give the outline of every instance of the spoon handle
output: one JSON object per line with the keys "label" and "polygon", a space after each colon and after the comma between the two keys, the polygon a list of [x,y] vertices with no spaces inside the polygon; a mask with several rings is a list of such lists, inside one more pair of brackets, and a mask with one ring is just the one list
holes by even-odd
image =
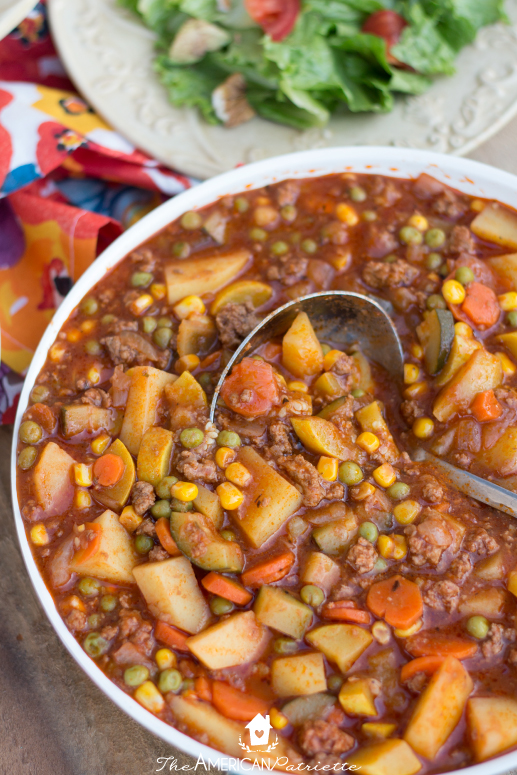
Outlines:
{"label": "spoon handle", "polygon": [[416,462],[429,462],[439,469],[446,478],[449,484],[464,494],[473,498],[513,517],[517,517],[517,494],[471,473],[458,468],[438,458],[422,449],[416,449],[411,457]]}

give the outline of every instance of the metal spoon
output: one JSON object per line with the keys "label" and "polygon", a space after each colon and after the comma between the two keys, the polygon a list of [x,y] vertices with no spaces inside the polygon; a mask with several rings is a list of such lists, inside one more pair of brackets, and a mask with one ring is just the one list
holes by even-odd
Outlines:
{"label": "metal spoon", "polygon": [[[398,334],[392,321],[382,305],[373,299],[360,294],[344,291],[327,291],[309,295],[288,303],[277,309],[268,316],[252,331],[235,352],[222,373],[213,395],[209,418],[213,422],[221,388],[232,368],[261,345],[286,332],[299,312],[306,312],[319,339],[331,342],[346,349],[357,342],[366,356],[384,368],[397,384],[401,384],[403,376],[403,350]],[[517,494],[439,459],[423,449],[414,449],[412,457],[415,462],[428,462],[438,469],[451,485],[462,493],[512,516],[517,516]]]}

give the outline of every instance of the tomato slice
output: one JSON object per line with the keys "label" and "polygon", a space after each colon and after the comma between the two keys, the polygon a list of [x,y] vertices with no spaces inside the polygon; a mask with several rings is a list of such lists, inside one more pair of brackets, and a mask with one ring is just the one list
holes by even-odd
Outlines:
{"label": "tomato slice", "polygon": [[248,13],[254,21],[258,23],[267,34],[269,34],[273,41],[278,42],[284,39],[292,30],[300,11],[300,0],[245,0],[245,6]]}
{"label": "tomato slice", "polygon": [[379,10],[369,16],[363,25],[362,32],[383,38],[386,42],[388,51],[399,42],[403,30],[408,24],[401,15],[391,10]]}

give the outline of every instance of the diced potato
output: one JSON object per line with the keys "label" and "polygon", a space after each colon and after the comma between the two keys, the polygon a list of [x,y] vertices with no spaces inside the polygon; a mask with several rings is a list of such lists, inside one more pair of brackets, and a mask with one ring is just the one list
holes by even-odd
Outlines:
{"label": "diced potato", "polygon": [[497,341],[504,345],[517,360],[517,330],[509,333],[499,335],[495,337]]}
{"label": "diced potato", "polygon": [[501,580],[506,576],[506,557],[503,551],[500,550],[494,554],[476,563],[473,575],[486,581]]}
{"label": "diced potato", "polygon": [[163,561],[147,563],[140,565],[134,569],[134,577],[152,614],[162,621],[179,628],[189,633],[197,633],[205,627],[211,616],[208,605],[199,587],[191,564],[185,556],[178,556]]}
{"label": "diced potato", "polygon": [[363,432],[372,432],[379,438],[386,448],[384,455],[388,462],[394,462],[399,457],[399,451],[395,443],[392,435],[384,418],[378,400],[373,402],[362,408],[355,413],[355,417],[359,423]]}
{"label": "diced potato", "polygon": [[320,587],[327,595],[339,580],[340,576],[340,568],[331,558],[321,552],[312,551],[308,556],[303,568],[300,578],[301,583],[306,585],[310,584]]}
{"label": "diced potato", "polygon": [[342,673],[346,673],[372,642],[373,638],[368,630],[353,624],[332,624],[322,626],[309,632],[306,637],[308,643],[322,652],[330,662],[336,663]]}
{"label": "diced potato", "polygon": [[434,674],[428,685],[420,696],[404,734],[404,740],[419,754],[429,759],[434,759],[457,725],[461,717],[473,685],[469,674],[460,661],[453,657],[449,656]]}
{"label": "diced potato", "polygon": [[452,347],[446,363],[443,369],[438,376],[435,383],[437,386],[442,387],[453,378],[462,366],[467,362],[474,351],[482,348],[481,343],[473,337],[464,337],[459,334],[455,334]]}
{"label": "diced potato", "polygon": [[355,351],[350,355],[357,365],[358,379],[353,378],[352,387],[353,389],[360,388],[369,393],[373,393],[375,386],[374,381],[372,377],[371,368],[368,360],[361,351]]}
{"label": "diced potato", "polygon": [[368,677],[358,678],[354,676],[346,681],[341,687],[338,698],[343,710],[350,715],[376,716],[377,712],[371,687],[371,681]]}
{"label": "diced potato", "polygon": [[508,593],[504,589],[495,587],[489,587],[467,597],[460,601],[458,608],[459,613],[465,616],[482,615],[490,619],[500,618],[503,614],[508,597]]}
{"label": "diced potato", "polygon": [[196,510],[213,521],[214,529],[219,530],[222,526],[224,519],[224,512],[219,498],[217,493],[211,491],[205,486],[198,484],[198,494],[193,503]]}
{"label": "diced potato", "polygon": [[177,376],[149,366],[136,366],[131,371],[131,382],[120,435],[120,439],[131,453],[137,457],[143,436],[149,428],[156,424],[156,415],[158,404],[165,386],[175,381]]}
{"label": "diced potato", "polygon": [[392,739],[370,745],[365,747],[361,747],[358,751],[347,758],[347,763],[354,766],[363,775],[415,775],[421,768],[421,763],[410,747],[404,740]]}
{"label": "diced potato", "polygon": [[302,696],[288,702],[282,707],[282,712],[289,720],[293,726],[299,726],[303,723],[313,718],[324,718],[329,711],[336,706],[336,699],[333,695],[321,693]]}
{"label": "diced potato", "polygon": [[313,376],[321,372],[323,368],[323,353],[321,345],[317,338],[309,318],[305,312],[300,312],[283,338],[282,347],[282,361],[285,368],[295,376],[302,378],[308,376]]}
{"label": "diced potato", "polygon": [[477,236],[483,239],[511,249],[517,249],[517,213],[509,209],[498,203],[494,202],[486,206],[475,218],[470,225],[471,231]]}
{"label": "diced potato", "polygon": [[378,722],[366,722],[361,725],[361,730],[367,737],[380,739],[389,737],[394,733],[397,728],[397,724]]}
{"label": "diced potato", "polygon": [[226,285],[232,280],[244,269],[250,258],[250,253],[245,249],[238,249],[225,254],[219,254],[213,257],[172,261],[165,267],[165,277],[168,295],[168,303],[172,305],[184,298],[191,295],[199,296],[216,291]]}
{"label": "diced potato", "polygon": [[217,337],[217,331],[213,319],[208,316],[202,315],[198,315],[191,318],[182,320],[179,326],[176,348],[180,357],[191,354],[195,354],[202,357],[208,353],[214,344]]}
{"label": "diced potato", "polygon": [[170,408],[170,425],[172,430],[182,429],[192,423],[199,416],[208,416],[208,400],[205,392],[192,374],[188,371],[184,371],[175,381],[165,387],[165,397],[169,404]]}
{"label": "diced potato", "polygon": [[361,450],[355,445],[348,442],[343,435],[333,423],[318,416],[304,418],[300,417],[290,419],[292,426],[297,436],[308,450],[317,454],[333,457],[342,460],[359,460],[362,456]]}
{"label": "diced potato", "polygon": [[469,407],[477,393],[498,387],[503,382],[503,372],[500,360],[494,355],[482,349],[477,349],[470,358],[440,392],[434,402],[433,413],[438,420],[445,423],[456,415],[464,413]]}
{"label": "diced potato", "polygon": [[80,558],[80,552],[76,553],[72,559],[70,565],[71,570],[81,576],[92,576],[102,580],[120,584],[134,583],[134,577],[133,570],[140,558],[134,550],[132,542],[128,533],[120,523],[117,515],[112,510],[107,510],[92,522],[101,526],[100,540],[94,553],[84,559]]}
{"label": "diced potato", "polygon": [[493,696],[489,697],[475,697],[470,699],[467,704],[467,727],[470,740],[477,761],[483,761],[489,758],[494,757],[517,744],[517,700],[512,697],[504,696]]}
{"label": "diced potato", "polygon": [[138,455],[137,464],[138,479],[147,482],[155,486],[169,473],[171,456],[173,448],[173,436],[171,432],[158,426],[154,426],[147,431],[143,438]]}
{"label": "diced potato", "polygon": [[92,492],[96,500],[112,510],[119,511],[123,508],[129,498],[135,479],[135,466],[132,458],[127,449],[120,439],[116,439],[105,452],[119,456],[123,460],[124,466],[124,472],[122,478],[114,485],[110,487],[103,487],[95,488]]}
{"label": "diced potato", "polygon": [[508,590],[517,598],[517,568],[509,572],[508,578]]}
{"label": "diced potato", "polygon": [[51,517],[63,513],[70,507],[74,494],[74,487],[72,481],[72,467],[76,461],[64,450],[54,442],[48,442],[44,447],[34,468],[33,480],[36,499],[44,513],[41,517]]}
{"label": "diced potato", "polygon": [[517,427],[511,425],[490,449],[482,451],[476,458],[477,462],[488,469],[490,473],[505,477],[513,474],[517,474]]}
{"label": "diced potato", "polygon": [[517,253],[512,253],[487,259],[486,263],[490,265],[495,271],[499,275],[508,282],[508,289],[510,290],[517,291]]}
{"label": "diced potato", "polygon": [[323,655],[320,653],[306,652],[298,655],[275,659],[271,667],[271,682],[272,688],[276,695],[280,697],[307,695],[326,691],[327,687]]}
{"label": "diced potato", "polygon": [[313,613],[312,609],[295,598],[286,591],[278,587],[268,586],[262,586],[254,604],[253,609],[257,618],[261,623],[293,638],[299,640],[303,637],[313,618]]}
{"label": "diced potato", "polygon": [[249,300],[254,307],[257,308],[263,305],[271,298],[272,292],[272,287],[268,284],[256,281],[248,280],[244,280],[233,283],[217,293],[210,309],[211,314],[214,316],[229,303],[242,304]]}
{"label": "diced potato", "polygon": [[345,518],[329,522],[323,525],[316,527],[312,532],[312,537],[320,549],[327,554],[334,555],[340,555],[345,550],[356,533],[358,526],[357,519],[354,513],[350,509],[350,514]]}
{"label": "diced potato", "polygon": [[253,611],[236,613],[188,639],[187,643],[191,652],[210,670],[217,670],[257,661],[267,646],[270,636],[267,629],[258,622]]}
{"label": "diced potato", "polygon": [[244,490],[244,500],[239,509],[232,513],[240,529],[254,548],[259,548],[280,529],[285,522],[302,506],[303,498],[300,492],[269,465],[253,448],[248,446],[239,449],[237,459],[241,463],[249,470],[252,476],[252,481]]}

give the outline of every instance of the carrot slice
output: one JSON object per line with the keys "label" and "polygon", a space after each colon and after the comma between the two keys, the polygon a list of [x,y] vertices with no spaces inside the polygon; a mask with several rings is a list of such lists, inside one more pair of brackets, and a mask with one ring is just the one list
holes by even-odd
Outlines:
{"label": "carrot slice", "polygon": [[366,611],[362,610],[350,605],[350,601],[343,600],[329,603],[324,606],[321,613],[322,618],[329,620],[354,622],[356,623],[369,624],[371,620],[370,614]]}
{"label": "carrot slice", "polygon": [[495,395],[493,390],[488,390],[477,394],[474,399],[471,405],[471,411],[476,420],[480,422],[497,419],[502,414],[502,407]]}
{"label": "carrot slice", "polygon": [[237,413],[247,418],[259,417],[268,413],[272,407],[280,402],[280,395],[277,381],[272,366],[268,363],[250,358],[245,358],[234,367],[231,373],[226,379],[221,390],[221,396],[228,407]]}
{"label": "carrot slice", "polygon": [[446,633],[428,632],[423,632],[410,637],[406,641],[405,646],[407,650],[411,655],[416,657],[439,656],[443,657],[452,656],[460,660],[472,657],[477,651],[477,644],[470,640],[456,636],[448,635]]}
{"label": "carrot slice", "polygon": [[203,587],[209,592],[231,601],[238,605],[245,605],[250,602],[252,598],[252,594],[243,587],[240,583],[233,579],[228,578],[217,572],[211,572],[203,578],[201,582]]}
{"label": "carrot slice", "polygon": [[406,579],[400,575],[396,575],[376,583],[371,586],[367,596],[366,604],[375,616],[382,618],[393,627],[401,629],[407,629],[417,622],[423,611],[423,602],[419,587],[413,582]]}
{"label": "carrot slice", "polygon": [[446,656],[436,655],[426,656],[416,658],[408,662],[402,667],[400,676],[402,682],[406,682],[415,675],[421,672],[431,676],[441,665],[445,660]]}
{"label": "carrot slice", "polygon": [[178,548],[171,534],[169,520],[164,517],[158,519],[155,524],[156,533],[162,547],[172,556],[178,556],[182,553]]}
{"label": "carrot slice", "polygon": [[31,406],[27,414],[32,420],[38,422],[47,433],[51,433],[53,431],[56,424],[56,418],[50,407],[42,403],[37,403]]}
{"label": "carrot slice", "polygon": [[199,365],[200,369],[205,370],[210,366],[220,359],[223,351],[219,350],[207,356],[203,359]]}
{"label": "carrot slice", "polygon": [[481,283],[471,282],[466,289],[466,296],[461,306],[461,310],[479,327],[489,328],[496,324],[499,319],[501,311],[496,295],[492,289]]}
{"label": "carrot slice", "polygon": [[223,715],[228,718],[238,721],[251,721],[257,714],[266,715],[268,711],[269,706],[267,702],[259,698],[244,693],[221,681],[213,681],[212,688],[212,701],[215,708]]}
{"label": "carrot slice", "polygon": [[122,458],[115,454],[111,453],[107,453],[96,460],[93,467],[93,472],[96,482],[103,487],[110,487],[116,484],[122,478],[125,467]]}
{"label": "carrot slice", "polygon": [[194,691],[198,698],[207,702],[212,702],[212,692],[211,683],[209,679],[205,676],[201,676],[196,678],[194,682]]}
{"label": "carrot slice", "polygon": [[156,639],[157,640],[171,648],[176,650],[189,652],[189,649],[187,643],[187,639],[189,636],[166,623],[162,621],[157,621],[154,634]]}
{"label": "carrot slice", "polygon": [[288,550],[259,563],[243,573],[241,576],[241,580],[244,585],[250,587],[258,587],[264,584],[269,584],[279,580],[286,576],[293,565],[295,560],[294,554]]}
{"label": "carrot slice", "polygon": [[79,547],[74,556],[74,561],[80,563],[87,561],[95,555],[99,549],[101,540],[102,528],[98,523],[84,523],[85,530],[79,537]]}

